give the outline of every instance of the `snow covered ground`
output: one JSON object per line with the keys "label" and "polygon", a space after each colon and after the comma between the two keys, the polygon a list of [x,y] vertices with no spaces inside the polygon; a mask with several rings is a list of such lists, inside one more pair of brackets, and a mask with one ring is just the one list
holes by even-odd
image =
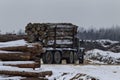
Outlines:
{"label": "snow covered ground", "polygon": [[87,51],[85,57],[86,60],[92,60],[93,62],[97,61],[102,62],[105,64],[120,64],[120,53],[116,53],[109,51],[105,51],[97,49],[92,49],[94,50]]}
{"label": "snow covered ground", "polygon": [[[117,66],[103,65],[75,65],[77,66],[73,65],[53,65],[55,66],[51,65],[47,66],[49,65],[44,65],[43,64],[42,69],[52,70],[53,72],[53,76],[52,76],[48,79],[53,80],[53,78],[56,78],[58,80],[69,80],[77,74],[79,73],[82,74],[86,74],[83,76],[81,76],[77,79],[76,80],[82,79],[85,80],[91,80],[90,77],[93,77],[99,80],[119,80],[120,78],[119,73],[120,75],[120,66],[115,65]],[[63,73],[67,73],[66,75],[62,76]]]}
{"label": "snow covered ground", "polygon": [[[119,43],[119,41],[114,41],[107,39],[99,39],[101,40],[97,40],[95,41],[99,43],[103,46],[106,47],[108,47],[113,44]],[[108,44],[109,42],[109,46]]]}
{"label": "snow covered ground", "polygon": [[[73,78],[77,78],[72,80],[92,80],[92,78],[95,78],[97,80],[119,80],[120,78],[119,73],[120,75],[120,66],[118,65],[56,65],[52,64],[54,65],[42,65],[41,68],[36,68],[38,69],[34,70],[30,68],[23,68],[23,69],[15,67],[0,66],[0,71],[1,69],[4,70],[10,70],[25,71],[33,71],[37,72],[46,71],[50,70],[48,71],[53,71],[53,75],[47,78],[50,80],[69,80]],[[1,75],[0,78],[0,80],[4,80],[8,79],[17,80],[22,79],[22,77],[16,76],[12,77],[6,76]]]}

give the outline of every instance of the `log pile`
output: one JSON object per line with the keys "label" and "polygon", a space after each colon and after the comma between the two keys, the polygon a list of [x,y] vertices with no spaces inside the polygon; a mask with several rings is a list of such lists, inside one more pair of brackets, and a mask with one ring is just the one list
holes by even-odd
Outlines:
{"label": "log pile", "polygon": [[41,54],[43,51],[42,46],[39,44],[30,44],[32,45],[19,46],[15,46],[11,47],[13,46],[9,47],[4,47],[0,48],[0,50],[2,50],[0,53],[0,60],[7,61],[22,61],[29,60],[33,60],[38,59],[36,57],[37,55],[41,55]]}
{"label": "log pile", "polygon": [[[66,46],[64,47],[71,46],[73,45],[73,41],[75,36],[77,33],[77,26],[70,23],[32,23],[34,24],[30,23],[26,26],[25,31],[27,34],[29,43],[30,42],[37,42],[37,41],[41,42],[42,45],[46,47],[53,47],[55,44],[57,48],[58,47]],[[62,43],[62,44],[59,42],[65,42],[65,44]]]}
{"label": "log pile", "polygon": [[[37,72],[36,71],[28,71],[28,70],[27,71],[20,68],[27,67],[28,68],[26,64],[18,64],[18,65],[7,65],[7,66],[15,66],[15,67],[19,67],[19,68],[17,68],[17,69],[15,68],[16,70],[7,70],[6,69],[4,70],[4,69],[2,69],[0,70],[0,75],[4,75],[4,76],[6,75],[6,76],[21,76],[22,78],[21,80],[48,80],[47,77],[51,76],[53,74],[52,71],[37,71]],[[30,68],[34,65],[31,64],[31,67]],[[4,65],[4,68],[6,65]],[[28,66],[30,65],[29,63]],[[8,68],[10,68],[8,67]],[[36,65],[36,64],[35,64]],[[37,64],[38,65],[38,64]],[[11,68],[12,68],[12,67]],[[14,67],[13,68],[14,68]],[[24,69],[25,69],[25,68]]]}
{"label": "log pile", "polygon": [[[8,65],[10,66],[14,66],[24,68],[36,68],[40,67],[41,64],[40,61],[41,63],[40,58],[41,57],[38,58],[38,54],[40,56],[41,54],[42,52],[43,54],[43,49],[41,45],[37,43],[32,43],[28,44],[28,43],[24,43],[24,41],[22,42],[25,44],[17,45],[19,46],[15,45],[10,45],[10,43],[13,44],[15,44],[16,41],[14,41],[11,43],[12,42],[1,43],[0,48],[0,60],[5,61],[31,61],[29,60],[34,61],[36,62],[32,64],[26,64],[12,65]],[[17,44],[20,42],[18,41],[16,44]]]}
{"label": "log pile", "polygon": [[[33,80],[31,79],[37,80],[35,79],[42,80],[48,80],[48,79],[44,77],[49,76],[53,75],[52,74],[52,71],[46,71],[38,72],[34,71],[35,69],[36,68],[40,68],[41,66],[41,64],[40,57],[37,56],[39,56],[44,52],[43,49],[43,48],[40,44],[36,43],[25,43],[21,45],[19,44],[17,44],[21,42],[18,41],[16,46],[15,42],[10,43],[12,42],[8,43],[10,44],[7,43],[0,43],[0,60],[2,60],[2,64],[4,68],[5,67],[5,71],[3,67],[3,69],[0,70],[0,74],[4,75],[15,76],[19,76],[24,77],[23,80]],[[33,69],[31,73],[31,71],[27,71],[20,68],[31,68]],[[6,67],[10,68],[8,67],[14,68],[19,67],[14,71],[15,70],[11,70],[7,69],[6,71]],[[12,44],[14,44],[14,45],[9,45]],[[17,62],[18,60],[18,64]],[[9,62],[6,62],[7,61]]]}

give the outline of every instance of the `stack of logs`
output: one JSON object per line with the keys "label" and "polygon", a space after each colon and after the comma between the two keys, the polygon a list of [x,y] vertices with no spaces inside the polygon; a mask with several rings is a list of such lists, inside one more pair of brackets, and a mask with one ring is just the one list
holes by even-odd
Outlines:
{"label": "stack of logs", "polygon": [[[48,47],[53,47],[53,45],[60,46],[62,45],[57,44],[57,40],[63,40],[67,41],[72,42],[74,35],[77,34],[77,26],[70,23],[32,23],[34,24],[30,23],[26,26],[25,32],[27,33],[29,43],[30,42],[37,42],[37,41],[41,42],[43,46]],[[53,43],[51,44],[49,44],[51,40],[52,42],[53,40]],[[54,39],[55,41],[56,39],[56,44],[54,44]]]}
{"label": "stack of logs", "polygon": [[44,51],[43,50],[41,45],[36,43],[34,44],[31,43],[31,45],[15,46],[7,47],[0,47],[1,52],[0,53],[0,60],[5,61],[25,61],[32,60],[36,60],[36,56],[38,55],[42,55],[40,54]]}
{"label": "stack of logs", "polygon": [[5,61],[34,61],[34,63],[30,64],[19,64],[13,65],[9,64],[9,66],[14,66],[24,68],[33,68],[33,69],[41,66],[40,59],[40,58],[36,57],[41,55],[42,52],[43,54],[43,49],[41,45],[37,43],[32,43],[30,44],[18,46],[14,46],[4,47],[0,47],[0,60]]}
{"label": "stack of logs", "polygon": [[[12,46],[4,47],[0,47],[0,60],[6,62],[6,61],[10,61],[9,63],[5,64],[3,63],[4,66],[9,66],[21,68],[33,68],[33,70],[36,68],[40,68],[41,66],[41,64],[40,57],[37,56],[39,56],[44,52],[43,49],[43,48],[40,44],[36,43],[29,43],[29,44],[18,46]],[[48,80],[44,77],[47,75],[50,76],[52,75],[52,71],[36,72],[32,71],[34,72],[19,71],[9,70],[11,71],[7,70],[0,70],[0,74],[15,76],[28,77],[22,80],[28,80],[27,78],[31,79],[29,80],[33,79],[38,78],[38,80]],[[28,61],[29,62],[20,63],[19,62],[14,64],[11,64],[17,61]],[[29,61],[33,63],[27,63],[30,62]],[[40,77],[42,78],[39,78]]]}

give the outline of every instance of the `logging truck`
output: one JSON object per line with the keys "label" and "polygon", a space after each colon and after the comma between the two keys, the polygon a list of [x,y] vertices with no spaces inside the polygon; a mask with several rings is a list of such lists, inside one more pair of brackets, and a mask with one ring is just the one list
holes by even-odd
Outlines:
{"label": "logging truck", "polygon": [[67,63],[70,64],[76,63],[76,61],[79,61],[79,63],[83,63],[84,59],[84,48],[81,48],[80,46],[80,42],[78,37],[77,39],[77,28],[79,27],[70,23],[30,23],[28,24],[27,25],[25,31],[27,34],[29,43],[30,42],[37,42],[41,44],[42,44],[43,48],[44,48],[44,52],[41,56],[43,61],[43,63],[48,64],[59,64],[63,61],[61,60],[66,60]]}

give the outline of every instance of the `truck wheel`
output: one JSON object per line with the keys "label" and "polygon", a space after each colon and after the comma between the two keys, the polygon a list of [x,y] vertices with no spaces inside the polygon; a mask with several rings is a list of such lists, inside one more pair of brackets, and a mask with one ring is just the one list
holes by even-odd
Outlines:
{"label": "truck wheel", "polygon": [[43,63],[48,64],[52,64],[53,62],[53,56],[52,52],[48,51],[43,55]]}
{"label": "truck wheel", "polygon": [[76,63],[78,60],[78,56],[76,52],[74,52],[74,59],[73,63]]}
{"label": "truck wheel", "polygon": [[67,62],[69,64],[73,64],[74,60],[74,53],[71,51],[69,55],[69,59],[68,57]]}
{"label": "truck wheel", "polygon": [[55,51],[54,56],[54,63],[58,64],[62,63],[61,62],[62,57],[60,52],[59,51]]}

